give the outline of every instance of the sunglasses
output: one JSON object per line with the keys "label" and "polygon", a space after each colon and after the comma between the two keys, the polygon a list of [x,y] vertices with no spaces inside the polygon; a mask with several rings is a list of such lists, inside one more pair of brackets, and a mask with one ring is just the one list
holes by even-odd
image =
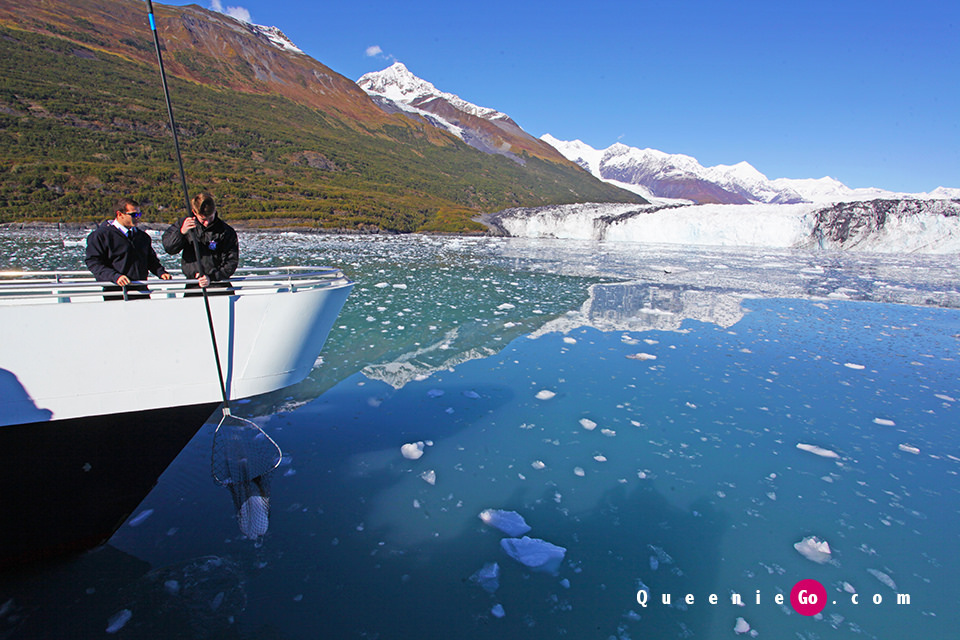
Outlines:
{"label": "sunglasses", "polygon": [[119,211],[117,212],[125,215],[129,215],[135,218],[137,218],[141,217],[142,213],[139,209],[135,211],[129,211],[123,212]]}

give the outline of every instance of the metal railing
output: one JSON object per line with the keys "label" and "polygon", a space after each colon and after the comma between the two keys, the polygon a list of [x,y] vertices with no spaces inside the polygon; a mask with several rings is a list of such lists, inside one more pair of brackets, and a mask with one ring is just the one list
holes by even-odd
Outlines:
{"label": "metal railing", "polygon": [[[115,284],[96,281],[88,271],[0,271],[0,305],[44,303],[94,302],[103,301],[106,295],[118,299],[158,299],[181,298],[187,295],[200,296],[198,279],[174,278],[170,280],[152,279],[145,281],[135,281],[123,288]],[[350,282],[339,269],[328,267],[304,266],[276,267],[241,268],[226,282],[212,284],[207,291],[213,295],[253,295],[342,286]]]}

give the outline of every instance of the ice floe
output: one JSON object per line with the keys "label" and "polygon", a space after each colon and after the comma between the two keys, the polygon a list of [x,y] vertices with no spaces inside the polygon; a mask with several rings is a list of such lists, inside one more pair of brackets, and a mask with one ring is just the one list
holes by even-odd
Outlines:
{"label": "ice floe", "polygon": [[649,360],[654,360],[658,357],[655,355],[643,352],[633,354],[627,354],[625,357],[629,359],[632,359],[644,361]]}
{"label": "ice floe", "polygon": [[920,449],[911,445],[900,443],[897,448],[901,451],[907,452],[916,455],[920,453]]}
{"label": "ice floe", "polygon": [[428,470],[420,474],[420,478],[426,482],[431,485],[436,485],[436,474],[434,470]]}
{"label": "ice floe", "polygon": [[840,455],[833,451],[815,445],[802,443],[798,443],[796,447],[801,450],[809,452],[822,457],[834,459],[839,459]]}
{"label": "ice floe", "polygon": [[873,422],[878,425],[885,426],[895,426],[895,422],[892,420],[878,417],[873,419]]}
{"label": "ice floe", "polygon": [[139,513],[129,521],[129,526],[134,527],[140,526],[142,524],[154,513],[154,509],[145,509]]}
{"label": "ice floe", "polygon": [[540,400],[548,400],[554,398],[556,394],[555,392],[548,390],[544,389],[539,391],[538,391],[535,397]]}
{"label": "ice floe", "polygon": [[807,536],[801,541],[794,544],[794,548],[807,559],[820,564],[830,562],[832,555],[831,549],[827,541],[821,539],[816,536]]}
{"label": "ice floe", "polygon": [[501,540],[501,547],[510,557],[535,571],[556,574],[565,556],[566,549],[540,539],[525,536],[521,538],[505,538]]}
{"label": "ice floe", "polygon": [[579,423],[584,429],[589,430],[593,430],[597,427],[597,423],[587,418],[580,418]]}
{"label": "ice floe", "polygon": [[412,460],[416,460],[423,456],[425,443],[422,440],[414,443],[408,443],[401,446],[401,452],[404,458]]}
{"label": "ice floe", "polygon": [[898,589],[894,581],[890,576],[883,572],[872,568],[868,568],[867,571],[882,583],[890,588],[895,591]]}
{"label": "ice floe", "polygon": [[471,581],[476,583],[485,590],[490,593],[496,592],[499,587],[500,568],[497,562],[485,563],[483,567],[475,572],[470,578]]}
{"label": "ice floe", "polygon": [[128,609],[123,609],[109,618],[105,631],[109,634],[115,634],[123,628],[132,617],[132,612]]}
{"label": "ice floe", "polygon": [[851,363],[847,362],[849,363],[844,363],[844,366],[851,369],[856,370],[861,370],[866,369],[864,365],[853,363]]}
{"label": "ice floe", "polygon": [[737,617],[734,629],[733,629],[736,634],[740,635],[749,632],[751,628],[747,621],[742,617]]}
{"label": "ice floe", "polygon": [[517,537],[529,532],[531,528],[520,514],[514,511],[487,509],[480,513],[478,517],[486,524],[495,528],[512,537]]}
{"label": "ice floe", "polygon": [[499,603],[494,605],[491,609],[491,613],[494,617],[499,618],[503,618],[505,615],[505,611],[503,606]]}

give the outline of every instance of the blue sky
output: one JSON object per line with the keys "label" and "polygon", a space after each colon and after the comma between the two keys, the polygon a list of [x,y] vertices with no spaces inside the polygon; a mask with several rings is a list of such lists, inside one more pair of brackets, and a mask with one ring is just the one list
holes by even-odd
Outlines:
{"label": "blue sky", "polygon": [[960,188],[960,2],[864,0],[698,1],[686,0],[565,2],[481,0],[477,2],[264,0],[198,1],[200,5],[281,29],[306,53],[351,80],[400,60],[418,76],[473,103],[505,112],[533,136],[549,133],[563,140],[579,139],[600,149],[616,142],[694,156],[705,166],[747,161],[770,178],[817,178],[829,175],[852,187],[879,187],[896,191],[923,192],[942,186]]}

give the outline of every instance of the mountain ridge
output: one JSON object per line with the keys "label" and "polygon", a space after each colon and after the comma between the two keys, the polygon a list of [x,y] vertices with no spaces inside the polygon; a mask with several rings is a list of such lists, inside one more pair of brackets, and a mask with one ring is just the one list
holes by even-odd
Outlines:
{"label": "mountain ridge", "polygon": [[409,117],[419,118],[456,136],[467,144],[481,151],[504,156],[523,165],[525,154],[552,162],[570,162],[567,158],[550,144],[527,133],[508,115],[495,109],[475,105],[454,94],[439,90],[431,83],[416,76],[401,62],[396,62],[384,70],[364,74],[356,83],[388,113],[401,113]]}
{"label": "mountain ridge", "polygon": [[579,140],[563,141],[545,133],[541,138],[598,178],[615,183],[624,188],[637,187],[651,199],[666,201],[677,200],[695,204],[790,204],[869,200],[884,198],[960,198],[960,189],[941,187],[927,194],[902,194],[875,188],[853,189],[830,177],[815,179],[768,178],[747,162],[709,167],[704,167],[693,157],[682,154],[670,154],[653,149],[641,149],[618,143],[604,149],[596,149]]}
{"label": "mountain ridge", "polygon": [[[593,200],[640,201],[637,197],[598,181],[535,137],[528,147],[549,149],[539,156],[518,145],[511,160],[478,151],[453,134],[421,121],[385,111],[354,82],[303,53],[276,28],[256,26],[197,6],[173,7],[153,3],[189,185],[214,191],[224,215],[258,224],[356,230],[483,232],[473,216],[504,207]],[[157,74],[156,54],[144,4],[127,0],[77,0],[68,5],[51,0],[0,0],[0,221],[86,221],[109,209],[120,195],[132,194],[156,215],[183,206],[171,166],[172,141]]]}

